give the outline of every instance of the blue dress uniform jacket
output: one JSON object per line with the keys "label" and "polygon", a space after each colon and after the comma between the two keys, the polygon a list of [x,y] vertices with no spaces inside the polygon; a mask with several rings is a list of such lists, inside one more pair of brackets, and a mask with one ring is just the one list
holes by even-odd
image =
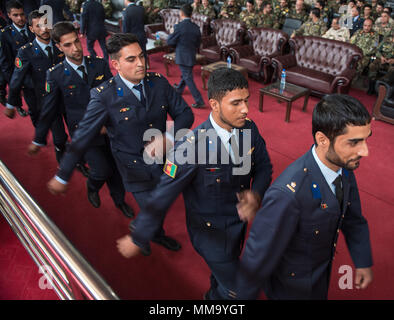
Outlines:
{"label": "blue dress uniform jacket", "polygon": [[[100,58],[85,56],[85,62],[87,69],[88,79],[87,84],[65,60],[47,71],[46,84],[46,89],[47,93],[44,98],[39,122],[37,126],[34,141],[40,144],[46,144],[46,139],[50,125],[57,114],[65,112],[65,117],[70,136],[73,138],[73,134],[84,115],[90,99],[90,89],[99,85],[104,81],[111,78],[112,74],[106,61]],[[104,138],[98,135],[95,140],[89,145],[99,145],[104,143]]]}
{"label": "blue dress uniform jacket", "polygon": [[[242,248],[246,230],[246,223],[240,220],[236,206],[238,202],[236,193],[244,190],[251,189],[259,194],[262,199],[271,181],[272,167],[265,143],[253,121],[248,120],[243,128],[239,129],[239,148],[241,157],[250,157],[250,166],[240,175],[233,175],[233,169],[244,165],[245,161],[236,166],[232,161],[223,161],[222,155],[229,159],[228,153],[212,126],[211,121],[207,120],[176,145],[174,149],[168,157],[164,170],[167,174],[162,175],[160,182],[150,195],[148,204],[141,211],[136,219],[130,225],[133,241],[140,246],[145,254],[150,253],[149,242],[153,238],[161,224],[166,212],[178,195],[182,192],[185,204],[187,229],[194,248],[206,261],[212,272],[212,276],[220,286],[228,289],[229,285],[234,279],[237,263]],[[191,151],[193,163],[188,162],[181,165],[177,158],[169,160],[174,154],[183,153],[187,156]],[[229,293],[221,291],[219,297],[210,297],[216,299],[221,298]],[[244,138],[250,138],[250,144],[244,144]],[[206,154],[200,154],[200,150],[204,150]],[[201,141],[205,142],[199,147]]]}
{"label": "blue dress uniform jacket", "polygon": [[132,192],[151,190],[156,184],[162,172],[162,165],[146,165],[143,158],[144,144],[148,141],[143,141],[144,132],[149,129],[157,129],[164,134],[166,130],[166,122],[168,113],[174,121],[174,133],[183,128],[190,128],[194,120],[193,112],[183,99],[173,88],[164,77],[156,73],[147,73],[144,82],[146,105],[141,103],[118,75],[107,81],[98,87],[91,90],[91,98],[85,114],[73,136],[73,141],[68,152],[62,162],[74,165],[104,125],[107,129],[107,133],[110,139],[112,152],[123,180],[124,185],[126,190]]}
{"label": "blue dress uniform jacket", "polygon": [[143,6],[138,6],[133,3],[125,8],[122,12],[122,33],[131,33],[135,35],[138,39],[140,45],[143,51],[145,52],[146,45],[147,41],[146,34],[144,28],[144,24],[145,10]]}
{"label": "blue dress uniform jacket", "polygon": [[107,33],[104,22],[105,22],[105,13],[103,5],[99,2],[95,0],[88,0],[83,4],[82,8],[81,21],[81,25],[80,29],[82,34],[86,34],[87,38],[91,40],[99,39],[105,37]]}
{"label": "blue dress uniform jacket", "polygon": [[45,86],[47,70],[60,62],[64,60],[64,54],[52,43],[54,63],[51,63],[46,53],[41,48],[36,39],[31,42],[23,46],[18,50],[16,67],[14,70],[9,86],[8,103],[14,106],[21,106],[22,104],[20,92],[26,77],[31,78],[34,90],[34,97],[27,97],[25,92],[25,100],[32,101],[33,105],[29,104],[29,110],[31,111],[32,119],[38,117],[41,106],[42,100],[45,95]]}
{"label": "blue dress uniform jacket", "polygon": [[366,268],[372,266],[372,259],[368,227],[367,222],[361,213],[361,206],[358,190],[354,173],[343,169],[342,180],[344,195],[343,207],[341,209],[335,195],[331,190],[320,170],[310,150],[303,156],[290,165],[278,178],[266,192],[262,207],[258,212],[251,228],[240,264],[240,268],[237,279],[236,296],[240,299],[254,299],[258,297],[261,285],[269,299],[327,299],[332,261],[334,257],[339,231],[342,230],[350,253],[356,268]]}
{"label": "blue dress uniform jacket", "polygon": [[199,27],[189,19],[185,19],[174,26],[174,31],[167,39],[167,44],[171,46],[176,46],[176,64],[181,65],[190,66],[194,66],[196,63],[196,54],[201,42],[201,33]]}
{"label": "blue dress uniform jacket", "polygon": [[65,14],[68,18],[68,20],[73,20],[74,15],[73,15],[65,1],[66,0],[41,0],[41,6],[46,5],[51,6],[53,15],[52,25],[53,23],[53,25],[60,21],[64,21],[67,20],[65,16]]}
{"label": "blue dress uniform jacket", "polygon": [[1,30],[0,37],[0,67],[3,74],[8,84],[11,79],[12,74],[14,69],[15,60],[17,53],[18,49],[27,43],[33,41],[35,37],[33,33],[30,32],[29,28],[27,28],[27,33],[28,41],[26,41],[17,29],[11,24]]}

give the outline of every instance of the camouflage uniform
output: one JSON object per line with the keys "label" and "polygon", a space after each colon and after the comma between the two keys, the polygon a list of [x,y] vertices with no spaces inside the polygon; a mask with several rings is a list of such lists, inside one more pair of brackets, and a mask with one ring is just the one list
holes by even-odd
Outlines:
{"label": "camouflage uniform", "polygon": [[81,7],[84,0],[66,0],[66,3],[70,9],[71,12],[76,13],[81,13]]}
{"label": "camouflage uniform", "polygon": [[[146,14],[147,16],[147,23],[151,23],[160,22],[161,20],[161,18],[159,14],[160,10],[161,10],[168,7],[168,0],[151,0],[151,4],[148,6],[146,8],[144,4]],[[160,9],[156,11],[158,12],[154,12],[155,9]]]}
{"label": "camouflage uniform", "polygon": [[288,6],[282,7],[279,5],[275,7],[274,12],[274,16],[276,17],[277,21],[281,27],[282,24],[283,25],[286,18],[289,15],[290,9]]}
{"label": "camouflage uniform", "polygon": [[340,29],[336,30],[334,28],[330,28],[323,36],[323,38],[326,38],[335,40],[339,41],[348,42],[350,38],[350,36],[349,29],[345,27],[341,27]]}
{"label": "camouflage uniform", "polygon": [[327,27],[323,20],[319,19],[316,23],[311,20],[309,20],[301,25],[301,27],[293,32],[294,35],[299,36],[321,36],[327,31]]}
{"label": "camouflage uniform", "polygon": [[113,7],[111,1],[112,0],[101,0],[102,5],[103,5],[106,18],[111,18],[112,16],[113,11]]}
{"label": "camouflage uniform", "polygon": [[280,27],[278,22],[273,14],[261,14],[260,17],[258,24],[258,27],[272,28],[277,29]]}
{"label": "camouflage uniform", "polygon": [[[219,18],[238,20],[239,18],[239,14],[241,11],[240,7],[236,4],[233,6],[228,6],[226,2],[222,7],[219,14]],[[222,13],[223,12],[227,13],[228,17],[223,16]]]}
{"label": "camouflage uniform", "polygon": [[377,74],[380,69],[383,69],[389,72],[390,72],[394,71],[394,62],[389,64],[389,63],[382,64],[381,61],[381,57],[384,57],[386,59],[394,59],[394,35],[393,35],[386,37],[378,46],[376,50],[376,59],[370,64],[369,69],[369,74],[368,74],[370,78],[376,78]]}
{"label": "camouflage uniform", "polygon": [[355,34],[350,38],[350,43],[358,46],[362,50],[363,54],[363,58],[359,63],[357,67],[358,76],[360,76],[363,70],[369,65],[371,57],[375,54],[379,42],[379,38],[377,33],[373,31],[366,33],[362,30],[357,30]]}
{"label": "camouflage uniform", "polygon": [[326,7],[328,10],[332,10],[334,14],[335,13],[339,13],[339,9],[341,5],[340,4],[340,3],[336,1],[338,0],[329,0],[326,6]]}
{"label": "camouflage uniform", "polygon": [[263,7],[259,8],[257,7],[257,3],[255,6],[255,10],[256,14],[261,15],[263,14]]}
{"label": "camouflage uniform", "polygon": [[202,5],[201,3],[196,6],[195,7],[193,2],[191,5],[193,9],[193,13],[199,13],[201,9]]}
{"label": "camouflage uniform", "polygon": [[299,13],[297,13],[295,7],[291,9],[288,16],[289,18],[301,20],[301,21],[305,22],[307,21],[309,17],[308,13],[304,10],[303,10]]}
{"label": "camouflage uniform", "polygon": [[202,4],[199,10],[199,13],[209,17],[212,19],[214,19],[216,18],[216,14],[214,9],[212,5],[210,3],[205,9],[203,5]]}
{"label": "camouflage uniform", "polygon": [[381,22],[376,22],[373,27],[373,30],[379,34],[380,35],[384,37],[391,35],[394,33],[394,23],[393,23],[388,22],[384,27]]}
{"label": "camouflage uniform", "polygon": [[246,10],[245,10],[241,12],[240,17],[240,21],[245,23],[247,29],[250,29],[258,26],[260,18],[259,17],[254,11],[251,13]]}

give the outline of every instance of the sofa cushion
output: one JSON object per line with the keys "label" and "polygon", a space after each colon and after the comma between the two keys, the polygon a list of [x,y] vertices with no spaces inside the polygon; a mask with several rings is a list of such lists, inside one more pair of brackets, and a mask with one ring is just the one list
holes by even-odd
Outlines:
{"label": "sofa cushion", "polygon": [[335,77],[330,74],[303,67],[297,66],[296,67],[292,67],[286,70],[286,81],[296,84],[303,87],[310,88],[311,90],[326,93],[330,93],[330,87]]}
{"label": "sofa cushion", "polygon": [[218,46],[212,46],[202,49],[200,49],[200,53],[204,55],[208,60],[213,61],[217,61],[221,60],[220,51],[220,47]]}
{"label": "sofa cushion", "polygon": [[257,55],[253,55],[248,57],[242,58],[240,58],[239,65],[240,65],[248,69],[249,71],[254,72],[259,72],[259,63],[261,59],[261,56]]}

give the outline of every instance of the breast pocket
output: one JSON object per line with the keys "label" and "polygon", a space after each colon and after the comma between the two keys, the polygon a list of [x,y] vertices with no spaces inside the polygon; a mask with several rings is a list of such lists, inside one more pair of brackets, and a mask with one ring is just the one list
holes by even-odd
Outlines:
{"label": "breast pocket", "polygon": [[132,106],[122,106],[119,108],[119,112],[116,116],[116,120],[119,125],[129,125],[131,122],[136,120],[137,118],[136,108]]}
{"label": "breast pocket", "polygon": [[204,187],[206,188],[208,196],[212,198],[218,198],[224,193],[222,192],[227,192],[232,190],[231,186],[229,173],[225,171],[221,172],[209,172],[210,168],[206,168],[207,172],[204,173]]}

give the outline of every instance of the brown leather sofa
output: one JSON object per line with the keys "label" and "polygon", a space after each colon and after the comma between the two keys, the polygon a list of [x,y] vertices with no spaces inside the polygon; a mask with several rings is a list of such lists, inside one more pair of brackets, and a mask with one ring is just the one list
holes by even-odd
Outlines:
{"label": "brown leather sofa", "polygon": [[377,80],[376,85],[376,89],[378,92],[378,97],[375,104],[373,111],[373,117],[377,120],[381,120],[389,123],[394,124],[394,71],[388,73],[381,79]]}
{"label": "brown leather sofa", "polygon": [[226,60],[230,48],[233,47],[242,45],[244,42],[244,37],[246,33],[246,28],[244,24],[238,21],[229,19],[216,19],[211,21],[211,27],[213,34],[209,36],[202,39],[202,43],[200,49],[200,53],[205,56],[209,62],[213,62],[222,60]]}
{"label": "brown leather sofa", "polygon": [[298,36],[289,40],[291,54],[276,57],[272,59],[272,64],[274,68],[274,80],[279,78],[283,68],[286,69],[286,81],[297,85],[311,89],[312,94],[320,96],[325,94],[334,93],[348,93],[352,80],[356,73],[356,67],[358,62],[363,57],[362,52],[356,45],[334,40],[311,36]]}
{"label": "brown leather sofa", "polygon": [[265,82],[271,81],[273,70],[271,63],[272,58],[283,54],[284,49],[289,37],[285,32],[276,29],[268,28],[253,28],[248,31],[249,44],[230,48],[229,53],[233,62],[247,69],[250,74],[260,80],[261,78]]}
{"label": "brown leather sofa", "polygon": [[[162,9],[159,14],[160,14],[164,22],[160,23],[149,24],[145,26],[145,30],[148,38],[156,40],[156,32],[160,32],[161,39],[165,41],[169,34],[173,32],[174,25],[180,22],[179,9]],[[211,32],[210,23],[210,17],[197,13],[192,13],[191,21],[197,24],[200,28],[201,33],[202,37],[208,36]]]}

